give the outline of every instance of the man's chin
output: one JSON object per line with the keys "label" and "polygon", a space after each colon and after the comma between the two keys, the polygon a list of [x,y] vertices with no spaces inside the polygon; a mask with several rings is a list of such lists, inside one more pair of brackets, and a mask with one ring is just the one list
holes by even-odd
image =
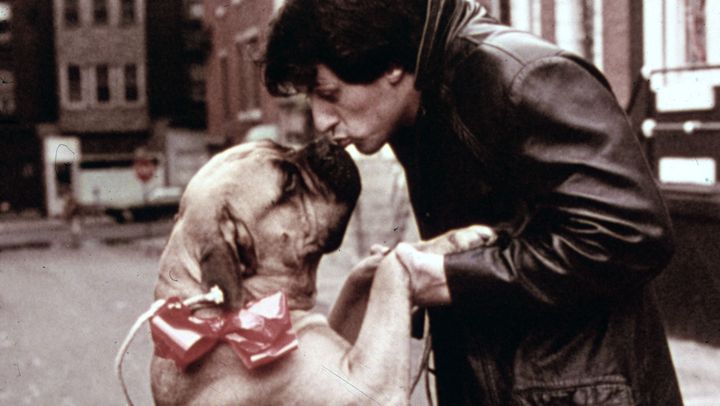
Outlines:
{"label": "man's chin", "polygon": [[378,145],[374,144],[364,144],[356,143],[354,145],[357,150],[364,155],[372,155],[378,152],[385,144],[383,143]]}

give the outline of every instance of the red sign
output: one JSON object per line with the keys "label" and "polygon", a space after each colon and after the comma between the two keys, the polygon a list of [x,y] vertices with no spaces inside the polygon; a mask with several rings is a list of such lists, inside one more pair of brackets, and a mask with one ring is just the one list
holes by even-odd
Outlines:
{"label": "red sign", "polygon": [[144,159],[136,159],[133,166],[136,175],[139,180],[143,182],[148,182],[152,178],[154,174],[156,169],[156,165],[153,160],[149,159]]}

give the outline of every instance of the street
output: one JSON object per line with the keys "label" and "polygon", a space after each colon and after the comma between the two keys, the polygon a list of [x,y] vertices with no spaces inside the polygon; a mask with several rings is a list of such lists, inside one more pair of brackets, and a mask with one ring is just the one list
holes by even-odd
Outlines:
{"label": "street", "polygon": [[[0,223],[0,251],[25,247],[32,247],[39,248],[55,246],[63,246],[67,247],[73,244],[73,236],[70,226],[61,220],[36,220],[34,221],[15,221]],[[111,243],[116,243],[155,236],[163,236],[168,233],[172,225],[170,220],[118,224],[106,217],[88,217],[79,219],[80,229],[79,235],[75,238],[79,240]]]}
{"label": "street", "polygon": [[[122,404],[122,396],[113,374],[113,357],[133,320],[150,304],[157,260],[157,251],[145,252],[133,245],[111,247],[100,245],[89,245],[77,250],[57,248],[3,252],[0,256],[0,347],[4,367],[0,373],[0,405],[79,405]],[[147,361],[152,349],[147,336],[141,334],[132,348],[125,367],[127,379],[135,398],[147,405],[148,395]]]}

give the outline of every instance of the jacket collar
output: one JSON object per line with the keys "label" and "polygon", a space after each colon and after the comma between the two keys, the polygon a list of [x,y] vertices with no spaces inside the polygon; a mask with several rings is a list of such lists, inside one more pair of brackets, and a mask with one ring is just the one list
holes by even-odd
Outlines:
{"label": "jacket collar", "polygon": [[486,17],[486,10],[474,0],[427,0],[427,12],[423,31],[416,61],[415,76],[415,88],[419,90],[430,88],[439,78],[439,71],[442,65],[444,55],[449,45],[469,23],[473,19]]}

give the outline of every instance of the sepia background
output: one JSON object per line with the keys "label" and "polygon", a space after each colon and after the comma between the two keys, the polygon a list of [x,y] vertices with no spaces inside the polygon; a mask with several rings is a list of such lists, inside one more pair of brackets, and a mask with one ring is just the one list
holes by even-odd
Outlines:
{"label": "sepia background", "polygon": [[[267,138],[298,146],[314,137],[304,98],[274,99],[264,92],[258,64],[267,25],[282,0],[0,0],[0,405],[91,405],[124,403],[112,369],[115,352],[135,318],[150,305],[158,260],[182,190],[196,170],[215,153],[237,143]],[[501,21],[532,32],[588,59],[606,74],[637,135],[669,206],[679,247],[671,266],[654,282],[686,405],[720,405],[720,192],[717,168],[720,150],[720,0],[486,0],[481,2]],[[327,312],[350,268],[375,244],[418,239],[401,170],[389,149],[364,157],[351,150],[363,176],[363,192],[341,248],[321,262],[317,311]],[[148,362],[153,346],[144,330],[130,349],[124,369],[132,395],[138,404],[149,404]],[[427,405],[422,388],[413,395],[413,405]],[[421,342],[413,342],[414,356],[418,359]]]}

